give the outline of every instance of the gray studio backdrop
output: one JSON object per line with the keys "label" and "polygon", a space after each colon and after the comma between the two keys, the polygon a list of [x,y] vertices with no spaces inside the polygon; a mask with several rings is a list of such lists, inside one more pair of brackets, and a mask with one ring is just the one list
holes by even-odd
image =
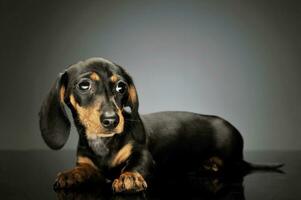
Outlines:
{"label": "gray studio backdrop", "polygon": [[[252,150],[263,149],[289,150],[301,148],[301,77],[301,10],[300,1],[174,1],[143,1],[139,0],[123,1],[24,1],[1,1],[1,43],[0,47],[1,59],[1,82],[0,116],[1,128],[0,149],[46,149],[38,129],[38,113],[41,102],[57,75],[68,65],[89,57],[100,56],[111,60],[125,67],[135,80],[140,100],[140,112],[146,113],[164,110],[184,110],[222,116],[234,124],[241,132],[245,140],[245,147]],[[64,149],[75,149],[77,134],[73,128],[70,139]]]}

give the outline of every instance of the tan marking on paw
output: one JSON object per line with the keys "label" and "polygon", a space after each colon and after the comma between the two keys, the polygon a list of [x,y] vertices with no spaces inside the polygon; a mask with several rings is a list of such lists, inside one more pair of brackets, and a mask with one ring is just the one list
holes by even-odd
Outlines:
{"label": "tan marking on paw", "polygon": [[145,190],[147,188],[147,184],[142,176],[137,172],[123,172],[125,173],[121,174],[119,178],[114,180],[113,184],[112,185],[113,191],[117,193],[123,192],[127,193],[138,192]]}
{"label": "tan marking on paw", "polygon": [[70,170],[58,173],[54,186],[55,189],[62,189],[71,188],[79,185],[89,180],[95,179],[96,178],[100,176],[100,175],[99,171],[94,168],[90,165],[86,164],[80,164],[80,165]]}
{"label": "tan marking on paw", "polygon": [[206,170],[210,170],[214,172],[218,172],[222,167],[223,166],[223,162],[222,159],[218,158],[220,157],[214,156],[210,158],[206,161],[205,162],[203,166]]}

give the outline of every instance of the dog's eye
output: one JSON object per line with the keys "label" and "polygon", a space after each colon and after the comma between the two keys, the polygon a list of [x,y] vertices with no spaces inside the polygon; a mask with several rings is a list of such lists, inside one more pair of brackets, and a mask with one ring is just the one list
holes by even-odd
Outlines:
{"label": "dog's eye", "polygon": [[85,79],[81,81],[78,83],[78,86],[79,90],[83,91],[87,91],[91,89],[91,82],[87,79]]}
{"label": "dog's eye", "polygon": [[116,92],[121,93],[119,94],[124,94],[126,90],[127,86],[127,84],[123,81],[119,81],[116,85],[116,89],[115,87]]}

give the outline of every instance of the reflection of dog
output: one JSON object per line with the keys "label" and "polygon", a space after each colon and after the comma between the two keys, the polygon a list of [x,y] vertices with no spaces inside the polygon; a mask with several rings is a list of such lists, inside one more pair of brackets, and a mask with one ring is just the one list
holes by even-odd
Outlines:
{"label": "reflection of dog", "polygon": [[57,199],[62,200],[105,200],[109,199],[114,200],[135,200],[158,199],[216,199],[223,200],[236,199],[243,200],[245,199],[243,183],[243,176],[220,177],[221,176],[200,176],[197,174],[190,174],[189,176],[181,177],[176,180],[169,179],[165,179],[165,182],[158,182],[151,187],[147,192],[132,193],[134,194],[127,195],[119,194],[121,195],[112,194],[111,190],[105,185],[101,185],[103,186],[88,184],[87,187],[81,187],[74,190],[56,190]]}
{"label": "reflection of dog", "polygon": [[[73,65],[66,69],[64,73],[60,74],[42,105],[40,113],[40,128],[45,141],[52,149],[60,149],[67,141],[70,129],[70,123],[64,109],[64,103],[70,108],[79,134],[79,138],[76,167],[69,171],[59,173],[54,188],[68,188],[98,177],[103,177],[113,181],[112,185],[114,192],[137,192],[146,189],[147,185],[146,181],[154,164],[158,168],[176,175],[185,171],[195,169],[201,166],[205,169],[216,173],[222,169],[232,169],[237,166],[250,169],[254,166],[242,160],[243,141],[239,132],[228,122],[218,117],[185,112],[163,112],[140,116],[138,112],[138,97],[133,81],[123,68],[107,60],[100,58],[92,58]],[[258,166],[265,169],[280,167],[276,165],[272,166]]]}

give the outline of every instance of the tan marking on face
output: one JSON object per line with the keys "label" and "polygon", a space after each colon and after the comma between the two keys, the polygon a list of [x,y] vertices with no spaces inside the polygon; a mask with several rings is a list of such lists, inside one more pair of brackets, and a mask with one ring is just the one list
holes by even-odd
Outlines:
{"label": "tan marking on face", "polygon": [[87,136],[92,138],[96,136],[94,135],[100,134],[104,134],[107,132],[101,125],[100,120],[100,116],[101,114],[99,110],[102,103],[101,97],[92,104],[92,105],[85,107],[81,107],[76,101],[74,96],[72,95],[70,95],[70,101],[76,111],[77,111],[80,122],[83,124],[86,129],[86,132]]}
{"label": "tan marking on face", "polygon": [[117,112],[117,113],[119,117],[119,122],[116,128],[115,129],[116,133],[122,133],[124,129],[124,118],[122,114],[122,112],[118,107]]}
{"label": "tan marking on face", "polygon": [[71,93],[70,98],[70,102],[76,111],[77,111],[79,119],[82,124],[86,129],[86,134],[88,138],[93,139],[94,139],[99,136],[100,137],[110,137],[116,134],[119,134],[123,132],[124,126],[124,118],[122,114],[122,111],[117,107],[118,112],[117,113],[119,117],[119,123],[115,129],[111,131],[109,131],[102,126],[100,121],[101,111],[99,110],[103,101],[101,97],[97,98],[99,99],[95,101],[95,103],[90,106],[85,107],[81,107],[76,101],[74,96]]}
{"label": "tan marking on face", "polygon": [[117,113],[119,118],[119,123],[115,129],[113,129],[117,132],[115,133],[122,133],[124,129],[124,118],[122,112],[122,111],[118,106],[116,103],[115,99],[113,98],[111,98],[111,100],[114,104],[117,109]]}
{"label": "tan marking on face", "polygon": [[130,85],[128,89],[129,97],[129,99],[133,104],[137,102],[137,95],[135,87],[132,85]]}
{"label": "tan marking on face", "polygon": [[113,83],[117,82],[118,78],[118,76],[114,74],[114,75],[111,76],[110,79]]}
{"label": "tan marking on face", "polygon": [[91,79],[95,81],[99,81],[100,79],[99,75],[97,73],[93,72],[90,76]]}
{"label": "tan marking on face", "polygon": [[97,167],[90,158],[82,156],[78,156],[77,159],[77,163],[80,164],[87,164],[91,166],[96,169],[99,169]]}
{"label": "tan marking on face", "polygon": [[132,149],[133,147],[131,143],[128,143],[119,150],[116,155],[113,159],[111,163],[111,166],[114,167],[119,165],[128,159],[132,152]]}
{"label": "tan marking on face", "polygon": [[64,103],[65,90],[65,86],[62,86],[60,89],[60,99],[61,103]]}

